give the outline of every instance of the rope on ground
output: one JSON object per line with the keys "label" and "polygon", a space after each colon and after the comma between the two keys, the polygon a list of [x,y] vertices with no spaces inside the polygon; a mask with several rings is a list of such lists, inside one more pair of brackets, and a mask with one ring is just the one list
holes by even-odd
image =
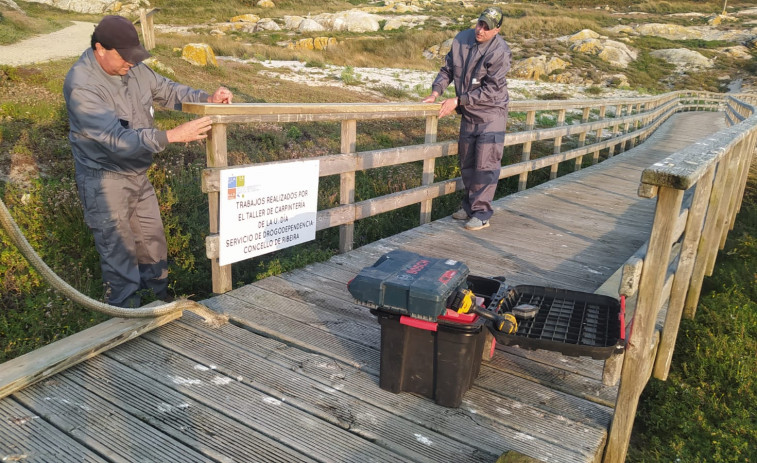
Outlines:
{"label": "rope on ground", "polygon": [[184,310],[192,312],[202,317],[207,324],[216,327],[225,324],[228,320],[227,316],[214,312],[204,305],[187,299],[181,299],[155,307],[130,309],[122,308],[102,303],[83,294],[74,288],[57,275],[39,256],[27,240],[13,219],[4,202],[0,198],[0,222],[14,244],[37,272],[55,289],[76,303],[87,308],[115,317],[128,318],[142,318],[157,317]]}

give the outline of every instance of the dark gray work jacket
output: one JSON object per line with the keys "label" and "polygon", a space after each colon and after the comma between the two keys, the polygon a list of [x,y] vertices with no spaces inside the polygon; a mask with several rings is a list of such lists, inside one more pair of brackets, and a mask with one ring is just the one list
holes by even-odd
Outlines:
{"label": "dark gray work jacket", "polygon": [[95,59],[94,53],[91,48],[84,52],[66,75],[63,90],[68,112],[70,127],[69,137],[77,169],[84,168],[117,172],[128,175],[143,174],[152,163],[153,155],[165,149],[168,144],[166,132],[153,127],[154,117],[153,103],[172,109],[181,109],[181,102],[207,102],[208,93],[172,81],[156,73],[142,62],[134,67],[124,76],[112,76],[107,74]]}
{"label": "dark gray work jacket", "polygon": [[511,54],[510,48],[501,36],[497,35],[487,42],[480,44],[476,42],[474,29],[469,29],[458,33],[454,40],[450,51],[446,56],[445,61],[432,85],[432,89],[441,95],[450,83],[454,82],[456,94],[459,99],[458,112],[472,123],[484,123],[507,114],[507,106],[509,102],[506,75],[510,68]]}

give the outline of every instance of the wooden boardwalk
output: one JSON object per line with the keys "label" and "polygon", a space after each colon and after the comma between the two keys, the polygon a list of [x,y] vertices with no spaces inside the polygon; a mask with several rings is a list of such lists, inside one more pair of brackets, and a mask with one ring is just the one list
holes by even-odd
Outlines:
{"label": "wooden boardwalk", "polygon": [[601,384],[603,361],[500,346],[492,360],[482,364],[480,375],[457,410],[408,393],[393,394],[378,388],[380,329],[374,317],[350,298],[345,283],[387,251],[400,248],[430,256],[453,258],[466,263],[474,275],[505,275],[511,284],[532,284],[594,292],[648,239],[655,203],[636,195],[642,169],[725,125],[722,113],[682,113],[665,123],[648,141],[601,164],[497,201],[491,227],[470,234],[457,221],[445,218],[293,272],[266,279],[203,302],[231,317],[232,323],[214,330],[191,314],[1,400],[0,401],[0,461],[269,462],[492,462],[511,449],[545,462],[592,462],[601,460],[618,388]]}

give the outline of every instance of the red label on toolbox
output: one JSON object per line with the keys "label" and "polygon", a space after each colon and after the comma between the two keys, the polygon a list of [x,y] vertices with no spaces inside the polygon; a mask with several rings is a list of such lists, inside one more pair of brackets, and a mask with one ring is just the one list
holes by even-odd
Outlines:
{"label": "red label on toolbox", "polygon": [[453,270],[449,270],[442,274],[438,280],[439,281],[444,284],[448,284],[457,273],[457,271]]}
{"label": "red label on toolbox", "polygon": [[417,274],[427,266],[431,262],[428,260],[423,259],[418,261],[411,267],[406,271],[406,273],[413,274]]}

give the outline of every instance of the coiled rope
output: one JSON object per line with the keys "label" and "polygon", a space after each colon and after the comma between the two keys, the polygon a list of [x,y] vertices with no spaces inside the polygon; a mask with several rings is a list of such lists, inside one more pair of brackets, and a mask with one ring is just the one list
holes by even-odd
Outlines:
{"label": "coiled rope", "polygon": [[87,308],[115,317],[128,318],[143,318],[158,317],[180,311],[188,310],[204,318],[205,323],[215,327],[225,324],[228,320],[227,316],[214,312],[204,305],[188,299],[181,299],[155,307],[130,309],[114,306],[100,302],[81,293],[58,276],[39,256],[27,240],[12,217],[4,202],[0,198],[0,222],[15,245],[38,273],[55,289],[76,303]]}

